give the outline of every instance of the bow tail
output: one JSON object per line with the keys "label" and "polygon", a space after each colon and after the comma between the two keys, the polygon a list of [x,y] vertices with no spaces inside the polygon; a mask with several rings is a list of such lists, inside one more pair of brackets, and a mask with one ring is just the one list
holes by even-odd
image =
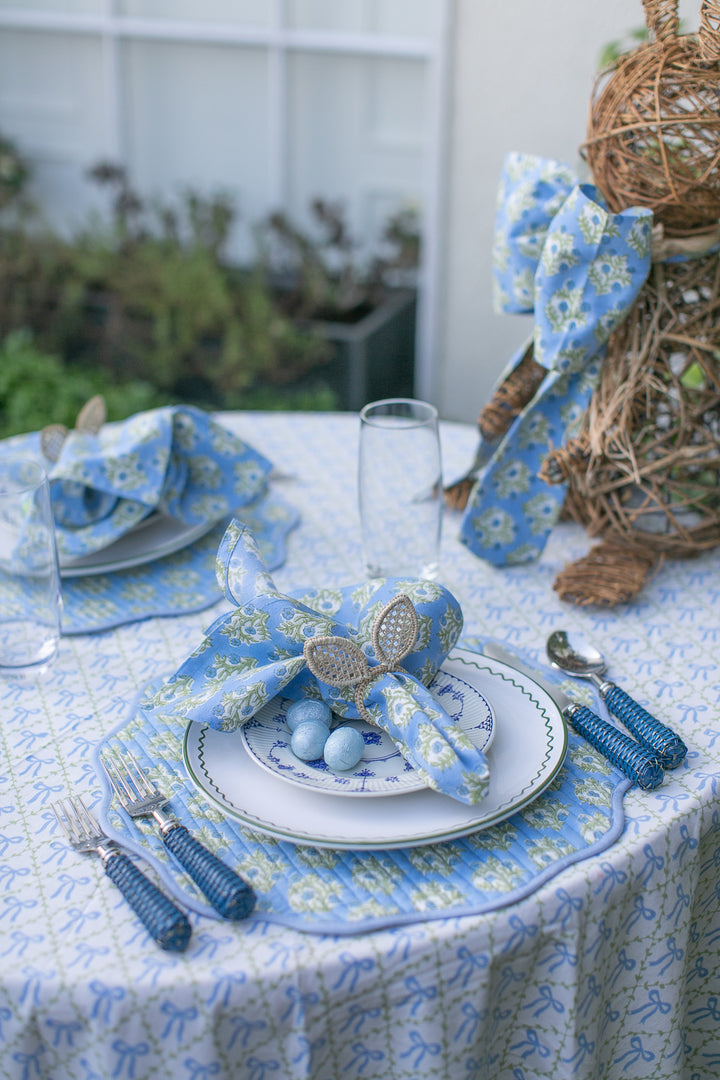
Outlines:
{"label": "bow tail", "polygon": [[474,746],[468,734],[450,718],[424,686],[407,674],[384,675],[370,684],[366,695],[365,706],[373,722],[387,733],[401,754],[431,788],[456,800],[472,805],[480,801],[488,790],[489,772],[486,756]]}
{"label": "bow tail", "polygon": [[539,556],[559,515],[565,495],[565,484],[549,486],[538,476],[549,453],[566,444],[568,437],[579,425],[599,376],[609,337],[629,312],[649,272],[652,212],[638,206],[612,215],[601,203],[597,192],[590,184],[575,187],[553,219],[545,237],[534,280],[534,358],[549,371],[532,401],[514,422],[470,494],[461,526],[461,540],[476,554],[497,565],[525,563]]}

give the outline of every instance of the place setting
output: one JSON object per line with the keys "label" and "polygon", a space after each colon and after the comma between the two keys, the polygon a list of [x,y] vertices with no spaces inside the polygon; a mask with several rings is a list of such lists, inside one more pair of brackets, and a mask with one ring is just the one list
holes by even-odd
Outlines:
{"label": "place setting", "polygon": [[[130,754],[168,798],[179,821],[202,834],[209,848],[253,886],[258,900],[249,918],[342,933],[428,918],[428,895],[433,916],[492,909],[537,888],[550,873],[613,842],[624,825],[615,792],[631,783],[569,728],[553,696],[529,675],[481,652],[482,642],[462,642],[463,614],[457,599],[438,580],[441,503],[436,418],[432,417],[423,453],[413,456],[426,467],[388,507],[386,493],[380,503],[363,479],[371,473],[374,491],[394,491],[382,469],[405,454],[401,439],[418,439],[417,402],[382,404],[386,416],[400,408],[400,426],[392,419],[392,447],[373,430],[371,449],[361,434],[359,487],[366,579],[343,587],[322,584],[280,592],[264,562],[252,531],[239,520],[227,527],[217,553],[216,571],[227,605],[174,674],[147,687],[126,717],[96,748],[94,759],[103,792],[98,815],[108,835],[150,861],[177,902],[217,918],[152,832],[121,810],[109,779],[114,759]],[[387,563],[394,551],[407,559],[407,545],[397,544],[398,530],[414,535],[417,514],[425,521],[411,555],[422,575]],[[554,836],[552,796],[559,790],[564,809],[562,837]],[[379,892],[373,875],[381,864],[388,886]],[[507,873],[492,872],[500,847]]]}
{"label": "place setting", "polygon": [[[299,521],[299,511],[273,488],[273,465],[266,457],[203,410],[190,406],[168,406],[133,415],[122,421],[107,422],[104,400],[98,396],[85,403],[72,430],[57,424],[0,441],[0,467],[12,474],[10,485],[22,486],[22,475],[39,471],[47,476],[47,522],[53,533],[60,581],[53,583],[54,603],[60,610],[63,635],[92,632],[153,615],[181,614],[209,607],[221,597],[215,582],[214,559],[227,522],[237,512],[254,531],[269,565],[276,568],[286,560],[286,538]],[[11,591],[8,578],[3,576],[0,586]],[[12,554],[24,558],[21,547]]]}

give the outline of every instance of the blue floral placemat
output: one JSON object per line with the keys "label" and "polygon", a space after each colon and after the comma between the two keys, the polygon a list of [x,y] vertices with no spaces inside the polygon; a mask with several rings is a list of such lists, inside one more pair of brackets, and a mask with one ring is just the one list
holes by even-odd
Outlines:
{"label": "blue floral placemat", "polygon": [[[94,762],[103,793],[98,810],[105,828],[123,845],[151,862],[166,885],[181,903],[201,914],[217,919],[193,884],[165,852],[153,826],[145,821],[132,823],[114,806],[101,764],[101,754],[130,749],[161,781],[175,814],[203,842],[251,881],[259,899],[252,920],[266,920],[318,933],[352,934],[388,926],[489,911],[522,899],[567,866],[609,847],[624,828],[623,797],[631,782],[571,731],[564,765],[547,788],[535,800],[504,821],[461,838],[404,849],[365,851],[335,850],[295,844],[261,834],[224,815],[187,778],[183,763],[184,721],[158,720],[145,713],[141,699],[130,708],[126,717],[96,748]],[[582,689],[600,714],[608,714],[587,687]],[[158,688],[156,682],[145,690],[145,698]]]}
{"label": "blue floral placemat", "polygon": [[[64,578],[62,582],[63,602],[62,632],[66,635],[95,632],[154,616],[168,616],[185,614],[206,609],[221,599],[222,594],[217,581],[215,566],[217,552],[228,523],[224,518],[207,533],[186,547],[172,554],[129,569],[106,573]],[[299,511],[278,494],[269,491],[237,512],[237,516],[251,529],[268,568],[276,569],[286,561],[286,537],[300,520]]]}

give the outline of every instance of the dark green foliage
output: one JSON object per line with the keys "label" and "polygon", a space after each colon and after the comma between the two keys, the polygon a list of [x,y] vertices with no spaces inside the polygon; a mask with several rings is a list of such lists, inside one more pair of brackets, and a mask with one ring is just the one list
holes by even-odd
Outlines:
{"label": "dark green foliage", "polygon": [[88,175],[107,194],[110,216],[93,218],[70,239],[44,226],[40,214],[24,200],[23,190],[30,173],[12,146],[0,137],[0,337],[3,371],[0,398],[0,435],[41,427],[50,422],[71,423],[84,400],[100,391],[122,416],[154,404],[188,402],[208,408],[338,408],[338,399],[323,377],[323,366],[334,356],[334,346],[312,327],[312,319],[355,319],[372,309],[387,289],[386,271],[411,265],[417,259],[417,232],[412,215],[393,219],[384,238],[385,254],[359,269],[339,206],[318,200],[314,207],[322,234],[310,239],[277,214],[256,229],[258,256],[254,267],[244,270],[227,263],[224,252],[235,214],[231,200],[221,194],[205,197],[188,190],[174,203],[146,203],[132,190],[122,167],[100,162]]}
{"label": "dark green foliage", "polygon": [[102,394],[105,398],[109,420],[116,420],[162,403],[159,395],[148,383],[140,381],[125,382],[122,386],[111,384],[102,370],[89,368],[78,369],[64,365],[60,359],[37,348],[28,330],[18,330],[10,333],[0,344],[0,438],[40,429],[50,421],[72,427],[81,408],[93,395]]}

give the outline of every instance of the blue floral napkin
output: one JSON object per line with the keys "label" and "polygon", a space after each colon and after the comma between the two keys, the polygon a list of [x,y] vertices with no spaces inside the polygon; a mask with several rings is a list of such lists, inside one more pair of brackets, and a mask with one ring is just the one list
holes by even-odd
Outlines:
{"label": "blue floral napkin", "polygon": [[[278,592],[262,561],[251,532],[238,521],[231,522],[218,551],[217,576],[233,608],[210,625],[202,642],[154,696],[148,713],[155,721],[184,719],[201,722],[219,730],[233,731],[282,691],[284,698],[323,697],[334,712],[351,720],[364,715],[387,732],[398,749],[431,788],[471,805],[479,801],[488,789],[489,773],[486,758],[426,690],[462,630],[462,613],[456,600],[441,584],[415,579],[379,579],[340,590],[340,605],[329,614]],[[308,643],[336,648],[345,641],[349,650],[364,657],[367,669],[358,681],[333,686],[317,677],[308,665]],[[394,634],[385,624],[399,604],[413,607],[417,620],[417,635],[408,652],[394,650]]]}
{"label": "blue floral napkin", "polygon": [[[169,406],[136,414],[123,421],[104,424],[99,431],[75,430],[67,433],[55,462],[47,463],[60,560],[71,560],[105,549],[154,510],[189,526],[228,519],[236,509],[256,499],[266,486],[272,463],[201,410],[191,406]],[[0,446],[1,456],[42,455],[40,432],[5,440]]]}
{"label": "blue floral napkin", "polygon": [[598,379],[610,335],[628,314],[650,270],[652,211],[636,206],[615,214],[609,212],[595,187],[576,183],[566,165],[529,155],[512,154],[506,159],[496,224],[495,250],[495,306],[504,311],[530,311],[534,313],[533,357],[548,373],[532,401],[514,421],[500,445],[490,448],[489,460],[472,491],[463,518],[460,538],[474,553],[497,565],[525,563],[538,557],[559,516],[566,493],[565,483],[548,484],[538,474],[548,454],[576,434]]}

